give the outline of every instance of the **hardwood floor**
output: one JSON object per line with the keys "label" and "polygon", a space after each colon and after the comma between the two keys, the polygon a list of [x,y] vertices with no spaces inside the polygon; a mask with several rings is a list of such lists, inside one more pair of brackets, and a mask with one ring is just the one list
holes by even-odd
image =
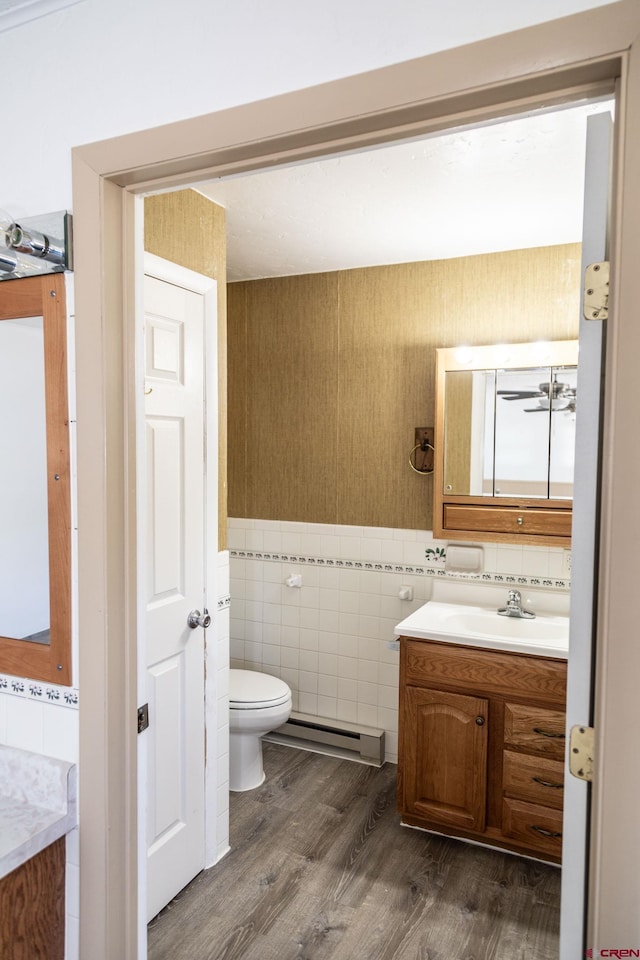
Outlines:
{"label": "hardwood floor", "polygon": [[266,784],[244,794],[231,794],[231,853],[213,869],[202,873],[148,925],[149,960],[510,960],[558,960],[560,873],[557,868],[401,827],[395,808],[396,766],[387,764],[381,770],[273,744],[264,744]]}

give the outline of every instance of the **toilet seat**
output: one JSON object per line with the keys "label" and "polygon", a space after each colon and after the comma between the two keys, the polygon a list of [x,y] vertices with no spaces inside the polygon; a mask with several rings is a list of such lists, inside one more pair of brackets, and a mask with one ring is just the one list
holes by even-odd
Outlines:
{"label": "toilet seat", "polygon": [[287,702],[291,695],[290,689],[285,682],[276,677],[254,671],[238,669],[230,669],[229,693],[230,709],[239,710],[253,710],[278,706]]}

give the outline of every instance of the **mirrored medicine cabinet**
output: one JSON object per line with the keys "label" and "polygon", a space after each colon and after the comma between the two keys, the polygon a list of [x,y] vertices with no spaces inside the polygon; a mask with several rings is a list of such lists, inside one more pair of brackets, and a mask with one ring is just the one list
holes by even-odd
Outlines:
{"label": "mirrored medicine cabinet", "polygon": [[574,465],[578,341],[561,341],[544,344],[531,343],[467,348],[444,348],[437,350],[436,430],[434,472],[434,536],[449,539],[509,541],[563,545],[570,544]]}
{"label": "mirrored medicine cabinet", "polygon": [[0,287],[0,434],[4,459],[0,471],[0,513],[2,532],[0,543],[0,673],[65,685],[71,684],[71,533],[65,282],[62,274],[6,281]]}

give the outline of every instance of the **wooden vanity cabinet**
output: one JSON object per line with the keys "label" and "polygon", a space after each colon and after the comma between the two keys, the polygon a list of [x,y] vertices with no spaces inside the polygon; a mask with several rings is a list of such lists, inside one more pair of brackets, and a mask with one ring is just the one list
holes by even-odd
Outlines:
{"label": "wooden vanity cabinet", "polygon": [[398,809],[405,823],[449,835],[467,838],[556,862],[561,861],[565,729],[566,661],[429,641],[401,638]]}
{"label": "wooden vanity cabinet", "polygon": [[65,951],[65,837],[61,837],[0,880],[0,957],[4,960],[37,960],[63,960]]}

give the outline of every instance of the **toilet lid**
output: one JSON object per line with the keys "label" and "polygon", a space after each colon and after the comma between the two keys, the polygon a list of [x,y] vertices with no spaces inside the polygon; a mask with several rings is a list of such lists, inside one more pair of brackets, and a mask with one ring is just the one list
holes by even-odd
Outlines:
{"label": "toilet lid", "polygon": [[238,669],[230,669],[229,697],[230,701],[230,707],[234,709],[255,709],[280,705],[288,700],[291,695],[290,689],[286,683],[280,679],[260,672]]}

